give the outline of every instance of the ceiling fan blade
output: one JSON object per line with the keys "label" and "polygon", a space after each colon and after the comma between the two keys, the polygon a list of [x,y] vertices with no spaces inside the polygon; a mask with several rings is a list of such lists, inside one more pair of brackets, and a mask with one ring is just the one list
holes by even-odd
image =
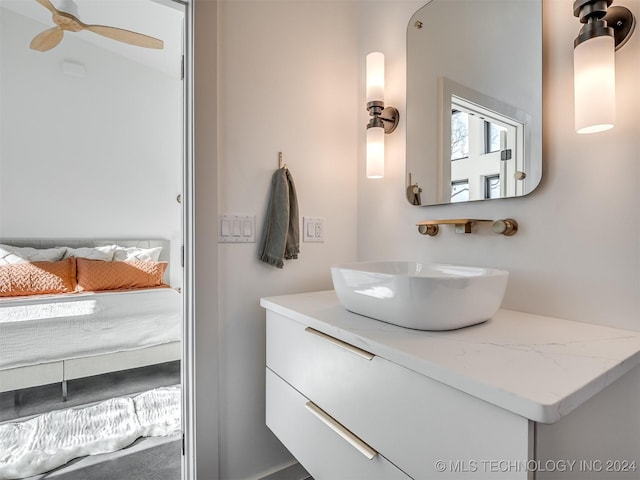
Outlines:
{"label": "ceiling fan blade", "polygon": [[85,25],[85,29],[106,37],[129,44],[146,48],[161,49],[164,47],[164,42],[161,40],[150,36],[135,32],[115,27],[96,25]]}
{"label": "ceiling fan blade", "polygon": [[58,11],[49,0],[35,0],[46,8],[53,14],[57,13]]}
{"label": "ceiling fan blade", "polygon": [[30,48],[41,52],[47,51],[53,48],[59,44],[63,37],[63,30],[57,26],[50,29],[44,31],[34,37],[30,45]]}

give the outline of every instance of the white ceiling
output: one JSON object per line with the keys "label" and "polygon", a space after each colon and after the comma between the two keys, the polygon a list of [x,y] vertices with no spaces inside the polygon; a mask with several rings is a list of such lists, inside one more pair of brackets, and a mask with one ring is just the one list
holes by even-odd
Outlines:
{"label": "white ceiling", "polygon": [[[80,20],[86,24],[108,25],[138,32],[164,40],[164,48],[159,50],[137,47],[109,39],[88,31],[76,32],[65,32],[65,36],[74,35],[100,47],[178,78],[180,77],[183,46],[184,11],[182,5],[170,0],[74,0],[77,5]],[[44,30],[53,26],[50,12],[35,0],[0,0],[0,6],[42,23]],[[56,8],[60,8],[61,0],[50,0]],[[63,48],[64,40],[57,48]]]}

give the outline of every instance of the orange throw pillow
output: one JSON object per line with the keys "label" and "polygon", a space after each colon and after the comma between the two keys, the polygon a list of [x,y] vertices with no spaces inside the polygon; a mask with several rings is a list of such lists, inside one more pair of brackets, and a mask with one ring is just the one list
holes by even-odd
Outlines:
{"label": "orange throw pillow", "polygon": [[70,293],[76,290],[76,264],[74,256],[61,261],[40,261],[0,265],[0,297],[6,297],[57,293]]}
{"label": "orange throw pillow", "polygon": [[130,289],[149,288],[166,286],[163,282],[164,273],[167,267],[167,262],[143,261],[138,260],[126,261],[108,261],[77,258],[77,275],[78,291],[85,291],[120,290]]}

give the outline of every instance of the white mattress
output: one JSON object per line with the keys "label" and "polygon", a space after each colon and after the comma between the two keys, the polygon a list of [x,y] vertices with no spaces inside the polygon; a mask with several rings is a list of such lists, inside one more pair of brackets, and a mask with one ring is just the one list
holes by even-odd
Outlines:
{"label": "white mattress", "polygon": [[181,340],[182,311],[180,294],[172,288],[153,289],[122,292],[107,292],[11,298],[0,299],[0,369],[4,369],[121,351],[125,351]]}

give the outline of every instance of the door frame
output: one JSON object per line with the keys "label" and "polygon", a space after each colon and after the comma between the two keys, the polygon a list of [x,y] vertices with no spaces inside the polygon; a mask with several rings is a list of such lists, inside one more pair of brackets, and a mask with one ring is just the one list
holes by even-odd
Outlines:
{"label": "door frame", "polygon": [[[219,479],[218,362],[218,279],[217,209],[217,34],[218,0],[185,0],[185,44],[184,63],[185,81],[185,158],[183,176],[183,256],[184,260],[183,291],[183,353],[182,362],[184,455],[182,465],[182,480]],[[198,62],[197,72],[194,66]]]}
{"label": "door frame", "polygon": [[195,278],[193,265],[194,241],[194,157],[194,121],[193,106],[194,102],[193,59],[193,0],[181,1],[185,8],[183,64],[184,78],[183,126],[184,146],[182,207],[182,247],[183,283],[182,287],[183,301],[183,333],[181,371],[182,399],[182,480],[194,480],[198,477],[196,473],[195,432],[196,423],[195,414],[195,357],[194,334],[195,317],[194,313],[195,295]]}

